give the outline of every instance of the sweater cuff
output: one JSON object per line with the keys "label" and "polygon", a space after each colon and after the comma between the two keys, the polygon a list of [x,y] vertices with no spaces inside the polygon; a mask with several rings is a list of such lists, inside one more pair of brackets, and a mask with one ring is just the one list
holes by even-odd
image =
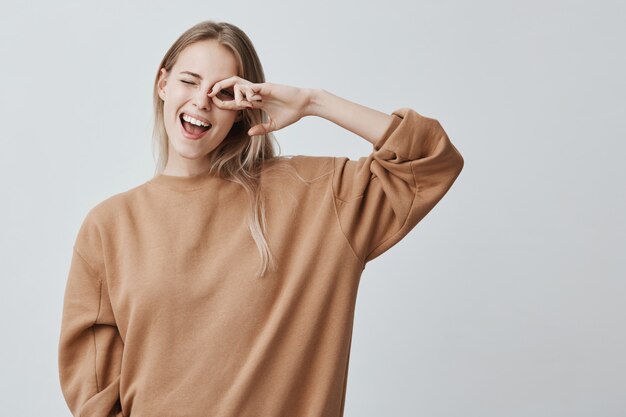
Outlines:
{"label": "sweater cuff", "polygon": [[393,118],[391,124],[387,128],[385,132],[382,137],[375,142],[373,146],[376,151],[380,149],[387,141],[391,135],[397,128],[402,121],[404,117],[409,109],[407,108],[402,108],[390,113]]}

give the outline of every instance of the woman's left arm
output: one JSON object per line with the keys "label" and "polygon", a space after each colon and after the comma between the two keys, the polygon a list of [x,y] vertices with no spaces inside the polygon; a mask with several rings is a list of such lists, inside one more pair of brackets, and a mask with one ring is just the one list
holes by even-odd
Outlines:
{"label": "woman's left arm", "polygon": [[348,100],[335,95],[323,89],[307,89],[308,98],[307,105],[304,112],[306,116],[317,116],[328,120],[360,136],[368,141],[373,145],[380,140],[391,124],[393,120],[393,116]]}
{"label": "woman's left arm", "polygon": [[[398,108],[389,115],[338,97],[322,89],[301,88],[273,83],[255,84],[236,76],[217,83],[210,95],[219,107],[232,110],[261,109],[268,115],[268,121],[249,128],[249,135],[260,135],[283,128],[308,115],[320,116],[368,140],[373,145],[370,154],[355,160],[344,157],[333,157],[333,176],[330,182],[338,223],[353,252],[363,266],[395,245],[427,215],[449,190],[463,168],[465,162],[438,120],[425,116],[408,107]],[[225,103],[215,96],[215,91],[234,85],[234,100]]]}
{"label": "woman's left arm", "polygon": [[[217,82],[208,94],[214,104],[223,109],[240,111],[247,109],[261,109],[267,114],[268,118],[265,122],[251,127],[248,132],[250,136],[266,134],[288,126],[306,116],[318,116],[326,119],[364,138],[373,144],[380,140],[391,124],[393,119],[391,115],[375,110],[339,97],[323,89],[315,88],[304,88],[268,82],[262,83],[253,83],[238,76],[234,76]],[[223,89],[233,87],[233,100],[223,101],[217,97],[217,93]]]}

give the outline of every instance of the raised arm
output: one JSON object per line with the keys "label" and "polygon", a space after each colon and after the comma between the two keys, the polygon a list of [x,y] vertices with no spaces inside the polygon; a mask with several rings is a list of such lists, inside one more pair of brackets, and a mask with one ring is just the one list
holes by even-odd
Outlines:
{"label": "raised arm", "polygon": [[322,89],[308,89],[309,99],[306,107],[305,114],[309,116],[318,116],[326,119],[354,133],[370,142],[373,145],[380,140],[393,122],[393,117],[388,114],[359,104],[342,98]]}
{"label": "raised arm", "polygon": [[378,112],[327,94],[323,94],[316,112],[373,142],[372,153],[355,161],[345,157],[335,157],[334,162],[334,173],[332,188],[337,216],[341,228],[355,255],[363,266],[396,244],[426,216],[448,191],[464,167],[464,159],[452,143],[440,123],[435,119],[424,116],[409,108],[400,108],[388,116],[380,116]]}

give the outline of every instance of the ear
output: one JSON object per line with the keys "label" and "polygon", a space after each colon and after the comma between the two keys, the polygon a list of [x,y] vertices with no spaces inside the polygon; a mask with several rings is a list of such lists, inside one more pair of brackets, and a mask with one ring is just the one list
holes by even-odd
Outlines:
{"label": "ear", "polygon": [[159,79],[157,85],[158,93],[161,99],[165,101],[165,87],[167,83],[167,77],[168,75],[166,69],[161,67]]}
{"label": "ear", "polygon": [[242,120],[243,116],[243,110],[241,110],[237,112],[237,116],[236,117],[235,122],[238,122]]}

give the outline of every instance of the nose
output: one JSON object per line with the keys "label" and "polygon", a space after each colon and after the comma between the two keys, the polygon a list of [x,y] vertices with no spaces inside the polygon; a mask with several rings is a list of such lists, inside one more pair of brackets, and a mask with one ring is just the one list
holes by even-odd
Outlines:
{"label": "nose", "polygon": [[194,105],[198,108],[204,110],[206,110],[210,109],[211,101],[210,97],[208,96],[208,92],[207,90],[206,92],[204,88],[198,88],[198,89],[194,96],[193,101]]}

